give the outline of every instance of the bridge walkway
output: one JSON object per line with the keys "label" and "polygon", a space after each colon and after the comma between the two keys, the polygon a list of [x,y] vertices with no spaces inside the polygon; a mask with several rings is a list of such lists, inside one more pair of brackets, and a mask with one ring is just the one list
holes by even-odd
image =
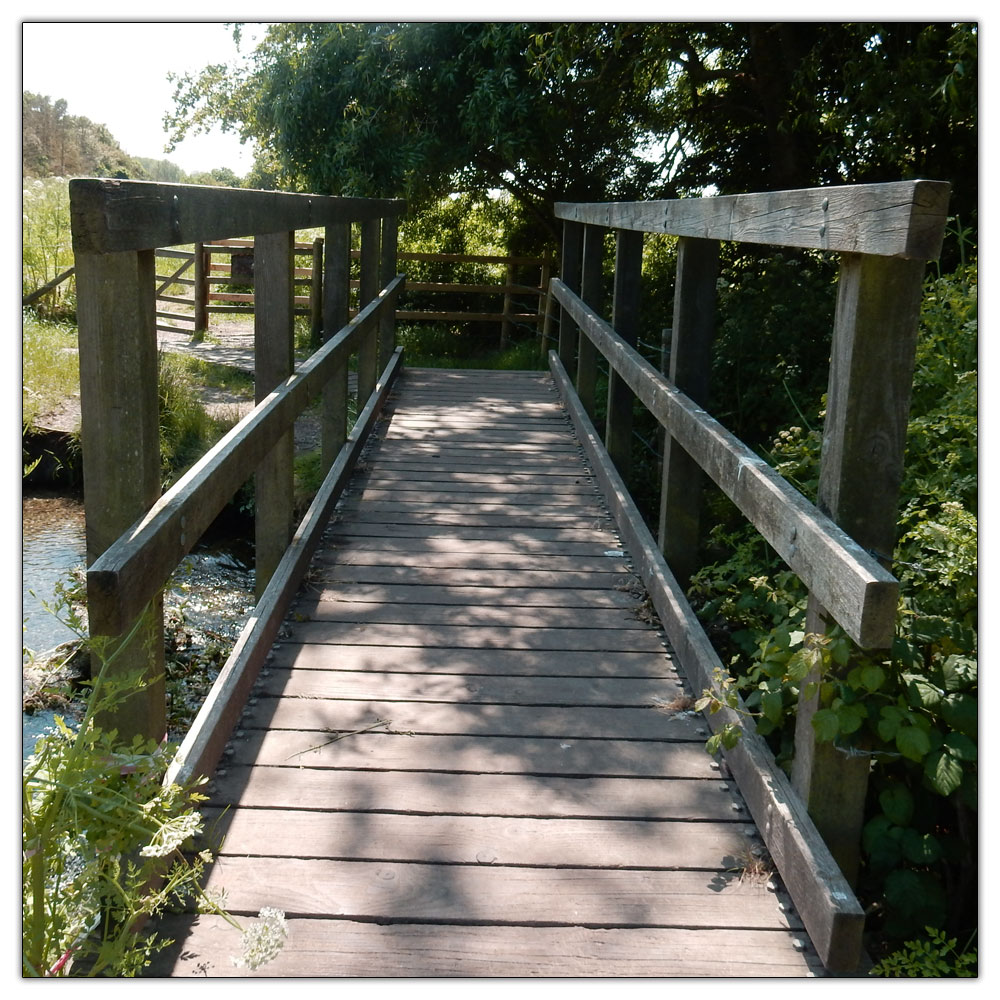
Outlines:
{"label": "bridge walkway", "polygon": [[[399,378],[381,424],[339,507],[211,788],[206,814],[221,845],[206,888],[225,891],[227,909],[245,923],[266,906],[285,911],[290,936],[278,957],[255,974],[263,976],[468,977],[521,976],[811,976],[824,971],[728,773],[704,751],[704,720],[690,710],[692,694],[647,605],[548,373],[406,370]],[[164,976],[238,976],[239,932],[219,917],[178,913],[158,928],[177,943],[159,956],[151,973]]]}

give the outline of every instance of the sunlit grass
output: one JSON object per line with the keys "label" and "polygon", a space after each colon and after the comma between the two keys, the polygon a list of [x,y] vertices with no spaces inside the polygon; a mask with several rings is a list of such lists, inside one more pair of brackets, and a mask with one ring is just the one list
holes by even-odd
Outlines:
{"label": "sunlit grass", "polygon": [[23,314],[22,335],[22,425],[27,428],[37,425],[38,419],[54,411],[68,399],[79,395],[79,364],[76,327],[68,324],[41,319],[31,310],[25,310]]}

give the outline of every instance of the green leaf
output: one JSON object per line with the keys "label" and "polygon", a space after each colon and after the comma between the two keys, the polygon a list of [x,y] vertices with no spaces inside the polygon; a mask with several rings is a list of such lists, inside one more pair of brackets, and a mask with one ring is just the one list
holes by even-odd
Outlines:
{"label": "green leaf", "polygon": [[784,699],[781,690],[764,693],[761,699],[761,706],[764,716],[773,723],[776,724],[780,722],[784,712]]}
{"label": "green leaf", "polygon": [[946,750],[936,750],[928,756],[924,762],[924,773],[934,790],[943,796],[948,796],[959,788],[962,782],[963,770],[961,763]]}
{"label": "green leaf", "polygon": [[867,711],[862,704],[843,704],[836,711],[841,734],[849,734],[857,731],[867,719]]}
{"label": "green leaf", "polygon": [[895,742],[898,750],[905,757],[920,763],[931,749],[931,742],[926,732],[914,725],[899,727],[896,735]]}
{"label": "green leaf", "polygon": [[943,691],[925,678],[915,675],[908,675],[904,674],[902,678],[906,681],[908,700],[913,707],[933,710],[939,706],[943,696]]}
{"label": "green leaf", "polygon": [[834,740],[840,731],[840,720],[836,712],[831,709],[819,709],[813,714],[812,723],[818,742],[828,742]]}
{"label": "green leaf", "polygon": [[947,694],[941,704],[941,715],[948,726],[973,740],[977,738],[978,732],[978,700],[976,696],[965,692]]}
{"label": "green leaf", "polygon": [[886,674],[883,668],[877,664],[867,664],[860,669],[860,678],[861,684],[868,692],[874,692],[880,689],[883,685],[886,678]]}
{"label": "green leaf", "polygon": [[896,782],[890,785],[879,794],[879,803],[886,817],[893,823],[901,827],[908,827],[913,817],[914,807],[914,800],[911,792],[904,784]]}
{"label": "green leaf", "polygon": [[940,843],[933,834],[923,834],[909,826],[903,833],[901,844],[905,858],[915,865],[927,865],[932,864],[939,860],[942,855],[942,848]]}
{"label": "green leaf", "polygon": [[977,758],[977,747],[975,743],[963,734],[959,733],[951,733],[944,739],[944,743],[951,755],[964,762],[974,762]]}

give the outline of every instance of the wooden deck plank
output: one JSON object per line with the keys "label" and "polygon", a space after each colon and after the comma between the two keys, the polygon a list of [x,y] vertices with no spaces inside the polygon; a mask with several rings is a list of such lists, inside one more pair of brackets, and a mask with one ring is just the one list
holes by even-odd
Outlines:
{"label": "wooden deck plank", "polygon": [[489,649],[391,648],[342,644],[317,645],[288,641],[277,644],[271,652],[270,666],[325,670],[333,669],[493,675],[502,677],[535,676],[568,677],[659,677],[676,678],[676,669],[668,656],[650,658],[647,654],[633,651],[597,652],[555,650],[542,652]]}
{"label": "wooden deck plank", "polygon": [[348,920],[298,919],[289,920],[289,945],[273,962],[253,974],[234,966],[231,958],[239,955],[239,932],[220,917],[202,916],[192,923],[183,917],[164,922],[164,931],[180,940],[166,957],[177,965],[161,964],[177,976],[239,977],[244,976],[314,977],[321,976],[368,977],[662,977],[669,968],[673,977],[799,977],[823,974],[816,957],[795,947],[801,936],[798,931],[727,928],[724,947],[719,947],[719,931],[684,928],[594,929],[582,927],[532,927],[527,935],[521,927],[361,923]]}
{"label": "wooden deck plank", "polygon": [[737,873],[743,870],[756,838],[747,837],[744,825],[718,822],[665,822],[654,824],[629,820],[421,815],[393,813],[326,813],[304,810],[241,808],[223,812],[206,810],[207,843],[224,836],[226,854],[278,857],[301,857],[321,849],[327,859],[587,868],[632,868],[674,870],[680,865],[712,872],[722,859]]}
{"label": "wooden deck plank", "polygon": [[648,631],[648,624],[638,619],[634,612],[625,609],[565,608],[550,605],[537,607],[514,605],[506,605],[465,608],[452,605],[421,604],[410,606],[395,604],[369,604],[347,603],[319,597],[313,600],[306,599],[299,602],[297,611],[315,621],[361,624],[456,625],[560,629],[561,628],[614,630],[621,629]]}
{"label": "wooden deck plank", "polygon": [[293,698],[289,699],[260,698],[251,701],[241,720],[244,728],[262,728],[351,731],[370,725],[378,719],[387,719],[395,731],[435,734],[458,733],[533,737],[549,736],[573,739],[600,736],[612,738],[626,734],[635,739],[705,740],[707,733],[703,720],[681,713],[665,713],[652,708],[584,707],[422,703]]}
{"label": "wooden deck plank", "polygon": [[384,700],[445,702],[456,701],[473,704],[644,706],[669,703],[684,697],[685,689],[678,680],[648,679],[541,677],[515,677],[430,673],[380,673],[370,669],[364,670],[331,669],[327,670],[270,670],[257,689],[258,696],[360,700],[380,698]]}
{"label": "wooden deck plank", "polygon": [[701,742],[675,742],[650,740],[535,738],[475,735],[401,735],[375,731],[333,740],[329,732],[266,730],[246,730],[233,742],[227,764],[324,769],[427,771],[478,774],[482,773],[620,777],[641,775],[649,777],[722,778],[728,775],[723,766],[709,759]]}
{"label": "wooden deck plank", "polygon": [[295,771],[293,782],[286,768],[229,766],[213,780],[213,800],[238,801],[243,808],[294,809],[303,807],[330,812],[399,812],[432,816],[439,814],[665,820],[696,822],[746,819],[746,813],[728,782],[684,779],[586,777],[574,778],[527,775],[423,773],[380,771],[314,770],[305,766]]}
{"label": "wooden deck plank", "polygon": [[[261,975],[810,975],[822,971],[779,884],[746,874],[760,841],[727,770],[703,751],[707,728],[637,590],[635,577],[546,375],[520,373],[406,372],[386,410],[388,419],[327,531],[324,543],[210,788],[210,836],[223,838],[207,889],[226,889],[228,909],[249,918],[265,905],[285,910],[292,933],[283,953]],[[219,920],[188,914],[163,923],[178,935],[178,947],[157,966],[176,976],[230,974],[225,955],[239,945]]]}
{"label": "wooden deck plank", "polygon": [[473,602],[480,601],[491,607],[508,605],[525,606],[547,606],[569,608],[616,608],[634,610],[636,605],[635,597],[626,590],[613,590],[540,588],[468,587],[441,585],[425,585],[405,584],[387,585],[356,583],[342,585],[336,589],[320,585],[314,591],[317,600],[346,604],[403,604],[411,606],[422,604],[475,606]]}

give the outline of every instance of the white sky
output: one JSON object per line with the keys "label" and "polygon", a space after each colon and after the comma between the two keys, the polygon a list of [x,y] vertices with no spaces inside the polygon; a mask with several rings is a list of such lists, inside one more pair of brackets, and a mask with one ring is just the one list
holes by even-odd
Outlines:
{"label": "white sky", "polygon": [[[187,139],[172,153],[163,152],[168,137],[162,126],[163,115],[173,109],[173,85],[167,81],[167,73],[196,72],[211,63],[230,62],[239,55],[229,29],[221,22],[176,21],[172,22],[134,21],[105,22],[27,21],[21,24],[21,89],[68,101],[67,114],[85,117],[105,126],[129,155],[171,160],[188,173],[226,166],[242,177],[253,165],[252,145],[241,145],[236,135],[219,131]],[[252,48],[245,40],[242,46],[244,54]]]}

